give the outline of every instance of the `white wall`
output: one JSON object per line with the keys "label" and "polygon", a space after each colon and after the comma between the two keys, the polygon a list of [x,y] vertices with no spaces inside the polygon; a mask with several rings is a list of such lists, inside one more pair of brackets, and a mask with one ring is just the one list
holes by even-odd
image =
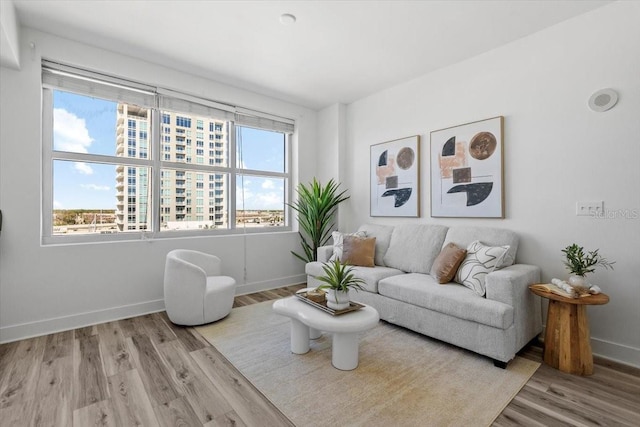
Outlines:
{"label": "white wall", "polygon": [[[436,223],[448,225],[476,224],[513,229],[521,236],[518,262],[540,265],[545,281],[554,277],[565,278],[561,249],[574,242],[591,249],[599,248],[602,254],[616,262],[615,271],[599,270],[589,277],[611,297],[609,305],[588,307],[594,352],[640,367],[640,257],[637,246],[640,241],[640,53],[640,2],[616,2],[495,50],[365,98],[347,106],[347,162],[350,166],[343,181],[353,194],[345,209],[347,221],[341,221],[341,230],[352,230],[364,222],[398,224],[400,219],[369,217],[369,145],[416,134],[421,135],[421,204],[422,218],[402,221]],[[499,115],[505,116],[505,178],[506,220],[487,220],[430,218],[429,140],[431,131]],[[575,202],[603,200],[607,211],[625,210],[636,219],[579,217],[575,216]],[[605,113],[594,113],[587,108],[587,100],[594,91],[609,87],[618,90],[620,97],[617,107]]]}
{"label": "white wall", "polygon": [[[0,67],[0,204],[5,219],[0,239],[0,342],[163,309],[162,281],[165,254],[173,248],[191,248],[216,254],[222,258],[224,273],[233,276],[240,285],[239,293],[304,282],[303,265],[289,253],[300,246],[296,232],[253,235],[246,236],[246,264],[245,259],[245,236],[231,236],[58,246],[40,246],[41,188],[41,88],[40,62],[42,57],[186,92],[296,119],[297,127],[293,149],[293,181],[309,181],[315,174],[315,154],[316,113],[311,110],[122,55],[24,28],[21,37],[21,71]],[[33,41],[35,49],[28,47]]]}

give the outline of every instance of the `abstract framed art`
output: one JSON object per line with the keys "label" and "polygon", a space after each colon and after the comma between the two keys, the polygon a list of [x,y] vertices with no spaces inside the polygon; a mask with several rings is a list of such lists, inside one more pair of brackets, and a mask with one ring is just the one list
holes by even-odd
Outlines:
{"label": "abstract framed art", "polygon": [[440,217],[504,218],[503,147],[503,116],[491,118],[431,132],[430,150],[431,162],[431,217]]}
{"label": "abstract framed art", "polygon": [[420,217],[420,188],[419,184],[420,172],[420,138],[418,135],[377,144],[370,146],[370,216],[407,217]]}

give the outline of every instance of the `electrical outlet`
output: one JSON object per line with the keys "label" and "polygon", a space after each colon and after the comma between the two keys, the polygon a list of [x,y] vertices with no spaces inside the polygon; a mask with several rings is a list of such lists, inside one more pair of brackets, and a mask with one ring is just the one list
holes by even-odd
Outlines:
{"label": "electrical outlet", "polygon": [[597,201],[595,202],[576,202],[576,216],[591,216],[602,215],[604,210],[604,201]]}

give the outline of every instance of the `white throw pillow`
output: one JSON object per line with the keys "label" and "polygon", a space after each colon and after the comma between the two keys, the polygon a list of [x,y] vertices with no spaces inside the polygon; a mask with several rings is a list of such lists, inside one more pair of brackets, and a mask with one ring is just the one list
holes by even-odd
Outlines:
{"label": "white throw pillow", "polygon": [[510,246],[487,246],[478,241],[473,241],[467,248],[467,254],[464,260],[458,269],[454,281],[471,289],[479,295],[484,296],[486,291],[485,286],[485,281],[486,275],[495,270],[497,266],[500,266]]}
{"label": "white throw pillow", "polygon": [[362,238],[366,237],[366,233],[364,231],[360,231],[353,233],[343,233],[336,231],[332,232],[333,242],[333,253],[329,260],[329,261],[333,261],[337,259],[341,260],[343,253],[343,246],[344,236],[354,236]]}

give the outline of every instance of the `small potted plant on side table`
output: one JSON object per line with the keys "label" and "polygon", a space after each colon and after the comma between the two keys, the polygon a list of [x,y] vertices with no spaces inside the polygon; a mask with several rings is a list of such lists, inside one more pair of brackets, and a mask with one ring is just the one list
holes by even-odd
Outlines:
{"label": "small potted plant on side table", "polygon": [[349,293],[349,289],[353,289],[357,291],[362,289],[363,280],[354,276],[352,272],[353,267],[343,264],[338,259],[323,264],[324,275],[316,278],[325,283],[315,288],[318,290],[327,289],[327,306],[332,309],[337,310],[342,310],[350,307]]}
{"label": "small potted plant on side table", "polygon": [[606,269],[611,268],[613,271],[613,264],[616,262],[610,262],[598,253],[598,249],[585,253],[584,248],[574,243],[561,251],[565,254],[565,259],[564,263],[570,273],[568,281],[571,286],[578,291],[588,288],[585,278],[586,274],[594,272],[596,267],[600,265]]}

